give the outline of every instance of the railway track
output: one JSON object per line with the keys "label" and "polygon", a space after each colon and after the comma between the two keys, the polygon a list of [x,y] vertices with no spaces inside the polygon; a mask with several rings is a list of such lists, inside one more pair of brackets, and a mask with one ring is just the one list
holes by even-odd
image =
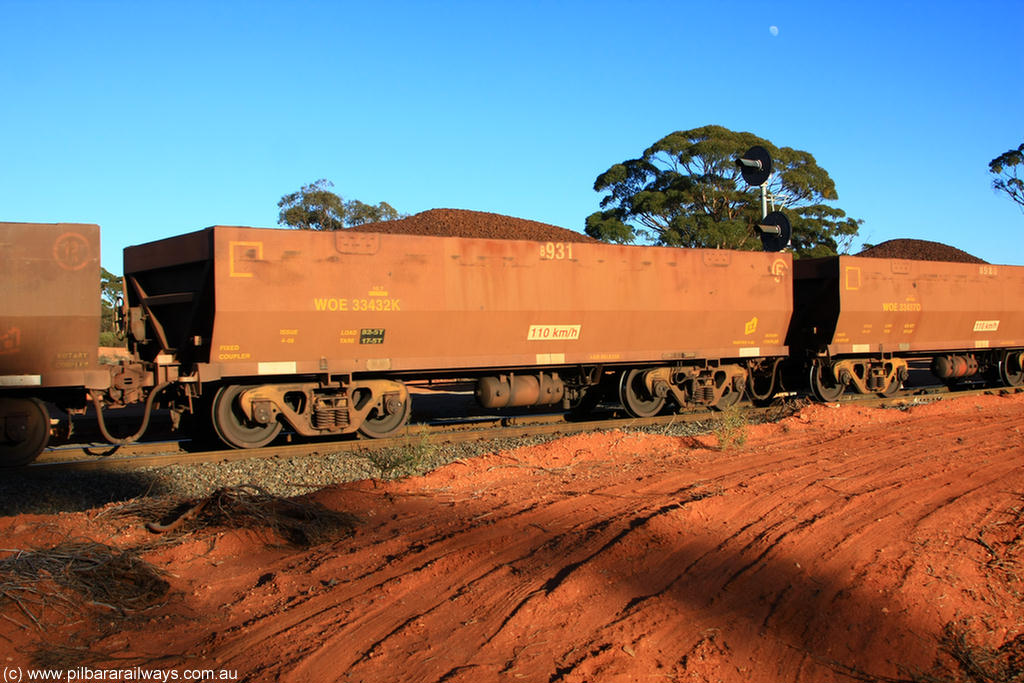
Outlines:
{"label": "railway track", "polygon": [[[287,435],[282,442],[258,449],[193,450],[189,441],[164,441],[139,443],[117,448],[104,444],[91,444],[84,447],[70,445],[46,451],[36,462],[17,471],[22,474],[178,465],[344,453],[355,454],[384,449],[411,446],[461,443],[544,436],[558,436],[598,430],[655,428],[719,420],[723,413],[704,410],[647,418],[624,417],[613,411],[607,411],[601,419],[570,421],[562,414],[523,415],[413,424],[403,436],[383,439],[315,440],[291,441]],[[994,393],[1019,392],[1023,389],[985,388],[952,391],[944,387],[915,387],[888,398],[858,395],[845,396],[840,402],[876,407],[899,407],[952,398]],[[740,409],[747,422],[773,421],[792,413],[806,400],[794,394],[781,397],[769,407],[746,406]]]}

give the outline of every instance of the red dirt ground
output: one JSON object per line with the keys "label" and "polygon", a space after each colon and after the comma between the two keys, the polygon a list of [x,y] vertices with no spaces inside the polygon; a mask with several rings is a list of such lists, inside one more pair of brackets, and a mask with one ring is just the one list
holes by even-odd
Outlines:
{"label": "red dirt ground", "polygon": [[[28,620],[9,604],[0,620],[0,638],[8,641],[5,666],[31,666],[33,653],[59,642],[90,652],[90,667],[201,668],[235,671],[242,681],[780,681],[820,682],[898,678],[952,666],[938,645],[946,624],[961,624],[979,647],[996,648],[1024,632],[1019,572],[1024,475],[1024,395],[967,397],[901,411],[815,405],[777,424],[748,427],[745,446],[720,452],[713,436],[695,438],[614,432],[578,436],[451,464],[425,476],[401,481],[344,483],[310,495],[313,499],[363,519],[354,537],[307,549],[266,546],[253,531],[204,531],[180,545],[145,552],[145,559],[166,572],[172,589],[164,604],[127,622],[115,617],[45,614],[45,632],[15,625]],[[152,540],[139,524],[95,512],[0,519],[4,548],[41,547],[72,534],[121,546]]]}

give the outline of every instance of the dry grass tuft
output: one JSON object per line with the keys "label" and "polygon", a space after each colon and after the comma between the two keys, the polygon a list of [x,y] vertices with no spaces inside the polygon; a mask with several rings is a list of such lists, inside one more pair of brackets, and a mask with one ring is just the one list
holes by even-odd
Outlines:
{"label": "dry grass tuft", "polygon": [[719,450],[725,451],[740,448],[746,443],[747,437],[746,429],[747,425],[747,420],[739,409],[734,406],[721,412],[713,424],[712,432],[716,438]]}
{"label": "dry grass tuft", "polygon": [[960,623],[950,622],[946,624],[939,639],[939,652],[930,672],[904,671],[900,677],[892,677],[877,675],[833,661],[827,663],[834,671],[847,678],[864,683],[1024,683],[1024,634],[1011,638],[996,648],[988,648],[972,641],[969,619]]}
{"label": "dry grass tuft", "polygon": [[380,480],[391,480],[420,473],[436,460],[436,447],[428,441],[425,434],[418,442],[400,446],[369,450],[362,455]]}
{"label": "dry grass tuft", "polygon": [[988,648],[973,642],[967,624],[951,623],[946,624],[940,642],[940,657],[931,673],[914,675],[911,680],[915,683],[1024,683],[1024,633],[1008,640],[997,648]]}
{"label": "dry grass tuft", "polygon": [[989,525],[979,530],[976,536],[967,538],[985,549],[986,553],[982,565],[985,570],[996,577],[1018,601],[1024,597],[1024,592],[1020,587],[1024,562],[1024,496],[1020,496],[1021,504],[1006,511],[1004,519]]}
{"label": "dry grass tuft", "polygon": [[[974,642],[970,621],[964,619],[961,623],[951,622],[946,624],[940,637],[940,656],[931,673],[917,673],[912,677],[913,683],[1024,683],[1024,633],[1008,639],[995,649]],[[1004,519],[979,530],[976,536],[967,538],[985,549],[986,554],[981,561],[982,568],[1018,600],[1023,596],[1020,588],[1022,557],[1024,553],[1024,504],[1007,509]],[[1024,496],[1018,498],[1024,503]]]}

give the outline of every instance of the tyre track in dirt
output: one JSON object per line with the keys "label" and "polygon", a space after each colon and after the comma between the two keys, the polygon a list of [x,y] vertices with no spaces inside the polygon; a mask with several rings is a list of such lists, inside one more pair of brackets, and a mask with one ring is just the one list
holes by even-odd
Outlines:
{"label": "tyre track in dirt", "polygon": [[[355,537],[305,551],[275,550],[257,568],[227,544],[175,571],[187,602],[161,626],[166,648],[200,653],[221,667],[247,672],[248,680],[313,681],[583,681],[686,680],[848,682],[850,672],[893,677],[932,666],[943,624],[970,616],[993,645],[1024,629],[1024,616],[1018,602],[983,569],[987,551],[970,537],[1000,520],[1024,492],[1024,437],[1019,432],[1024,397],[989,397],[900,411],[814,406],[779,424],[754,427],[744,449],[718,452],[712,439],[611,433],[584,435],[450,465],[423,477],[399,482],[343,484],[314,496],[329,507],[355,513],[365,520]],[[221,585],[209,595],[196,590],[204,563],[214,568]],[[153,563],[179,561],[195,549],[153,552]]]}
{"label": "tyre track in dirt", "polygon": [[[531,506],[532,519],[523,520],[524,527],[548,527],[549,536],[537,544],[535,537],[522,537],[519,541],[504,542],[500,559],[494,559],[494,551],[482,552],[493,545],[493,530],[469,525],[466,518],[457,523],[466,527],[460,534],[445,537],[447,552],[416,567],[410,567],[400,562],[378,570],[381,574],[368,574],[377,584],[365,586],[354,580],[352,594],[373,595],[363,606],[368,616],[357,616],[345,625],[373,637],[373,642],[352,661],[344,662],[345,666],[356,669],[380,653],[389,639],[405,633],[417,620],[427,618],[441,606],[466,600],[472,613],[482,610],[487,614],[476,621],[492,626],[474,630],[475,649],[485,649],[532,599],[548,597],[578,568],[620,540],[632,530],[665,510],[642,511],[631,516],[623,529],[614,530],[615,518],[627,515],[638,496],[620,499],[615,515],[596,520],[585,508],[581,517],[575,501],[565,497],[545,502],[544,507]],[[259,621],[245,624],[246,641],[254,637],[276,639],[293,630],[299,635],[294,640],[309,642],[317,633],[305,633],[306,626],[327,616],[321,605],[314,603],[307,606],[290,606],[288,616],[283,619],[274,609],[266,615],[273,618],[272,631],[262,636],[253,635],[260,628]],[[395,616],[386,607],[399,599],[396,593],[403,578],[414,574],[429,575],[433,589],[422,596],[402,596],[405,617],[394,627]],[[528,584],[515,580],[525,572],[519,567],[532,565],[551,567],[551,574],[534,577]],[[472,606],[474,594],[499,596],[492,604]],[[559,560],[568,553],[582,553],[581,557],[559,567]],[[445,576],[458,576],[458,583],[444,583]],[[334,636],[341,643],[349,638],[345,632]],[[234,654],[229,650],[220,653],[229,657]],[[329,651],[331,641],[321,643]],[[288,621],[288,626],[282,629],[281,621]],[[670,497],[685,492],[671,492]],[[506,517],[502,525],[514,518]],[[678,507],[674,502],[667,509]],[[380,611],[373,610],[380,603]]]}
{"label": "tyre track in dirt", "polygon": [[[758,497],[743,503],[741,516],[752,521],[741,524],[727,537],[698,551],[668,549],[656,570],[635,578],[641,587],[657,577],[665,587],[656,593],[623,595],[621,607],[602,616],[592,610],[579,614],[580,620],[598,620],[597,633],[605,636],[566,641],[560,649],[515,650],[538,637],[530,632],[531,614],[562,611],[579,612],[580,601],[602,601],[588,586],[600,586],[600,572],[630,558],[634,552],[622,549],[664,545],[655,518],[682,508],[674,501],[667,503],[695,484],[661,471],[655,480],[630,489],[628,497],[622,483],[595,485],[590,493],[611,502],[598,511],[576,495],[534,506],[523,520],[510,515],[499,524],[547,531],[538,538],[509,541],[515,532],[488,528],[482,533],[464,515],[454,552],[445,555],[464,564],[472,549],[488,547],[496,532],[505,540],[499,559],[485,560],[472,571],[460,566],[459,574],[464,581],[432,586],[440,597],[425,607],[403,606],[401,625],[375,638],[372,649],[345,668],[355,675],[376,670],[371,652],[384,659],[388,641],[406,637],[414,627],[448,604],[465,602],[465,615],[480,613],[477,624],[501,621],[490,636],[468,623],[460,629],[462,645],[475,654],[468,663],[447,668],[429,666],[438,655],[403,660],[403,674],[418,680],[472,680],[482,670],[502,661],[502,671],[540,673],[525,665],[540,665],[550,680],[609,675],[614,662],[630,653],[608,644],[622,642],[612,636],[625,623],[672,622],[663,604],[648,610],[640,607],[653,601],[700,606],[740,632],[750,632],[750,643],[775,624],[776,636],[794,653],[787,658],[778,674],[798,676],[808,670],[820,677],[820,663],[829,660],[830,647],[814,649],[815,635],[826,625],[802,622],[794,629],[794,612],[804,614],[809,602],[827,611],[848,602],[879,603],[887,600],[849,587],[870,582],[867,569],[880,561],[885,546],[866,559],[860,557],[861,538],[892,536],[891,528],[884,535],[878,526],[900,523],[899,537],[911,537],[919,524],[974,493],[989,489],[1009,473],[1005,464],[943,472],[956,465],[957,451],[938,463],[932,475],[914,479],[907,475],[935,457],[898,458],[906,444],[902,440],[868,454],[854,431],[817,443],[813,463],[795,456],[775,458],[771,465],[757,458],[699,483],[728,490],[758,489]],[[690,650],[700,656],[687,656],[687,669],[716,658],[747,659],[736,673],[750,669],[759,661],[758,647],[739,658],[739,648],[697,631]],[[810,560],[824,563],[816,578],[800,571],[808,562],[799,552],[803,539],[830,525],[828,552]],[[899,626],[900,641],[927,633],[928,626],[911,623]],[[985,441],[989,430],[976,423],[957,436],[965,440]],[[939,443],[949,436],[913,437],[926,451],[939,451]],[[935,487],[936,477],[961,479],[974,485]],[[845,476],[851,487],[831,493],[826,483]],[[430,568],[431,580],[456,569],[451,564]],[[836,582],[842,566],[852,567],[852,583]],[[480,593],[497,597],[486,605],[475,605],[472,598]],[[655,643],[676,641],[669,633],[652,633]],[[867,611],[888,614],[897,611],[884,605],[868,607]],[[444,633],[444,624],[423,625],[425,631]],[[345,629],[332,639],[339,643],[352,635]],[[382,604],[394,607],[396,595],[388,593]],[[410,574],[400,567],[391,567],[397,577]],[[321,651],[335,651],[330,640],[321,645]],[[488,569],[487,560],[511,571]],[[898,430],[901,420],[886,420],[887,425]],[[348,626],[357,631],[366,627],[358,620]],[[777,479],[777,485],[763,485],[758,479]],[[430,547],[433,541],[415,538],[410,540]],[[898,552],[888,561],[899,564],[903,558]],[[753,610],[748,602],[752,596],[761,606]],[[429,638],[420,644],[433,652]],[[857,547],[848,555],[843,547]]]}
{"label": "tyre track in dirt", "polygon": [[[828,618],[806,619],[807,613],[868,612],[898,623],[880,628],[893,641],[915,649],[934,625],[911,620],[892,597],[914,572],[914,560],[883,542],[864,558],[864,538],[912,539],[924,523],[953,507],[979,521],[998,507],[989,494],[1014,469],[1001,460],[980,464],[976,448],[997,428],[971,422],[957,436],[974,453],[968,462],[963,448],[937,455],[900,457],[908,439],[865,450],[863,442],[884,425],[896,431],[910,418],[899,414],[839,436],[814,443],[815,457],[781,455],[801,437],[783,438],[772,452],[722,464],[710,450],[697,460],[716,460],[719,474],[694,481],[692,471],[669,472],[670,462],[639,484],[620,482],[622,468],[590,468],[562,482],[569,485],[561,496],[552,491],[538,504],[513,512],[486,503],[487,495],[461,501],[462,513],[446,516],[451,533],[432,533],[438,514],[417,508],[401,520],[419,519],[421,527],[403,528],[401,540],[426,553],[445,551],[413,566],[400,561],[374,567],[375,585],[352,584],[350,595],[374,596],[361,605],[364,615],[333,620],[330,639],[317,638],[319,607],[288,615],[300,641],[317,644],[305,656],[281,663],[274,671],[311,674],[332,659],[359,681],[387,674],[387,661],[401,660],[405,680],[472,680],[488,668],[537,680],[580,680],[609,676],[617,663],[642,647],[664,654],[663,669],[696,671],[716,660],[732,660],[738,675],[753,669],[763,649],[736,643],[760,643],[769,629],[789,654],[779,657],[777,641],[771,645],[782,676],[833,675],[824,662],[864,667],[828,646],[821,634],[835,631]],[[705,525],[704,533],[678,543],[679,525],[672,516],[691,503],[705,503],[704,519],[750,519],[714,539],[715,525]],[[567,621],[590,624],[578,634],[561,634],[562,646],[536,643],[540,635],[529,627],[539,613],[564,613]],[[705,629],[692,629],[686,656],[673,660],[669,653],[678,649],[675,611],[701,613]],[[353,661],[337,661],[338,650],[356,636],[370,645]],[[911,439],[925,451],[941,452],[951,437],[918,434]],[[897,583],[880,588],[872,574],[878,567],[902,567]],[[878,626],[869,622],[849,626],[855,641],[871,642]],[[457,631],[460,656],[447,662],[437,646]],[[264,636],[248,627],[244,642],[280,636],[280,616],[268,613],[278,629]],[[400,585],[411,576],[431,588],[418,598]],[[809,558],[800,550],[810,536],[825,552]],[[637,572],[615,571],[641,555],[647,569]],[[706,494],[680,505],[677,497],[698,487]],[[726,497],[732,510],[728,517],[717,509]],[[726,624],[734,635],[725,641],[718,624]],[[481,526],[473,521],[485,513],[495,520]],[[588,491],[575,490],[581,477],[590,481]],[[928,476],[910,476],[931,462]],[[897,675],[892,663],[878,674]],[[979,511],[971,495],[987,500]],[[533,477],[552,478],[539,466]],[[450,624],[452,606],[462,618]],[[322,599],[345,599],[335,591]],[[716,488],[731,494],[708,496]],[[600,508],[586,502],[600,497]],[[846,487],[831,486],[839,477]]]}

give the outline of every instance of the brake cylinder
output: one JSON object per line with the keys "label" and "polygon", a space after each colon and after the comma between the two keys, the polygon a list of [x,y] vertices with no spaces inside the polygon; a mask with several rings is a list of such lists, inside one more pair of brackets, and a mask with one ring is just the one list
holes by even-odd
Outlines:
{"label": "brake cylinder", "polygon": [[932,374],[941,379],[956,379],[971,376],[977,373],[979,368],[976,358],[972,355],[944,355],[934,357],[932,362],[931,369]]}
{"label": "brake cylinder", "polygon": [[556,373],[534,375],[505,375],[485,377],[478,380],[474,394],[479,404],[487,408],[498,408],[553,404],[561,402],[565,394],[565,385]]}

